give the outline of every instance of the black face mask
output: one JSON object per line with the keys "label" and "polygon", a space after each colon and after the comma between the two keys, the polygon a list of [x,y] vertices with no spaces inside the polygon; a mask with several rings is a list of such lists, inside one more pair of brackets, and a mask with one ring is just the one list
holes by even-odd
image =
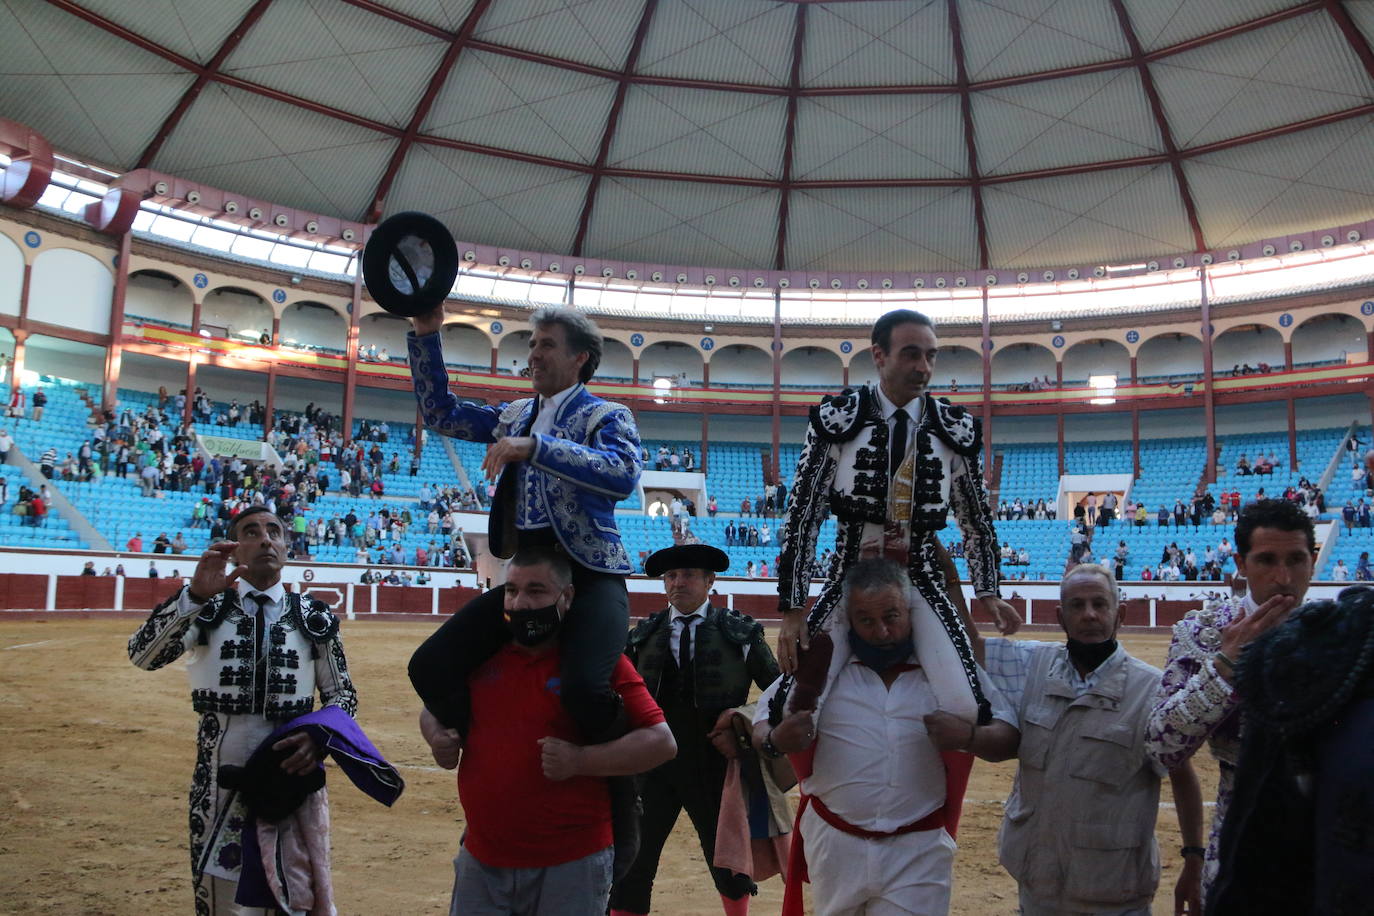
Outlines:
{"label": "black face mask", "polygon": [[863,664],[880,673],[897,664],[904,663],[914,650],[914,645],[910,636],[903,642],[892,646],[875,646],[862,639],[852,628],[848,635],[849,645],[855,657]]}
{"label": "black face mask", "polygon": [[1115,638],[1100,642],[1088,643],[1068,638],[1067,647],[1070,658],[1076,665],[1089,671],[1095,670],[1114,653],[1119,643]]}
{"label": "black face mask", "polygon": [[504,618],[507,628],[515,642],[526,647],[534,647],[546,641],[556,633],[562,623],[557,604],[553,603],[545,607],[505,611]]}

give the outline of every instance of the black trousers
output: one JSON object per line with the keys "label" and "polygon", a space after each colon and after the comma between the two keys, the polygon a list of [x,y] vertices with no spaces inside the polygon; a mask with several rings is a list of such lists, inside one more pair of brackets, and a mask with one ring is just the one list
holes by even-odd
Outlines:
{"label": "black trousers", "polygon": [[682,810],[686,810],[697,835],[714,883],[720,894],[731,899],[739,899],[755,892],[756,886],[749,876],[709,865],[714,859],[719,812],[727,762],[707,741],[704,732],[694,738],[684,735],[679,740],[679,757],[639,777],[638,786],[643,805],[640,852],[626,875],[612,887],[609,907],[636,913],[651,913],[652,889],[663,848]]}
{"label": "black trousers", "polygon": [[[572,560],[574,598],[559,634],[561,649],[561,701],[587,743],[601,743],[625,733],[620,697],[609,687],[612,673],[624,650],[629,620],[627,591],[624,576],[593,571]],[[431,713],[445,725],[466,734],[471,715],[468,677],[511,638],[503,620],[504,589],[497,587],[468,602],[417,648],[409,662],[409,674],[413,687]],[[521,545],[527,544],[522,532]]]}

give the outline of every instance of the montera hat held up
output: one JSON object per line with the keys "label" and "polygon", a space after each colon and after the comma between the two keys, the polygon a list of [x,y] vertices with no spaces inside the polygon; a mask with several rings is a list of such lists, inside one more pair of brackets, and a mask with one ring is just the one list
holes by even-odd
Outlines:
{"label": "montera hat held up", "polygon": [[362,260],[363,279],[370,295],[385,311],[407,318],[423,314],[441,304],[451,291],[459,269],[459,260],[456,244],[449,230],[435,217],[416,211],[407,211],[389,217],[374,229],[364,249]]}

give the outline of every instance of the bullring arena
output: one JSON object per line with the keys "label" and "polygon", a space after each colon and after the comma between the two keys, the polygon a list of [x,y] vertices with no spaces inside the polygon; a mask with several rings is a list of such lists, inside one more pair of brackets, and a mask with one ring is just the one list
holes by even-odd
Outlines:
{"label": "bullring arena", "polygon": [[[359,722],[408,783],[393,810],[332,781],[334,882],[340,914],[445,913],[462,819],[452,773],[436,768],[415,725],[419,704],[404,675],[409,654],[443,620],[503,573],[486,539],[494,483],[483,474],[484,446],[422,431],[412,387],[404,320],[379,308],[360,279],[360,252],[381,219],[410,209],[434,213],[456,237],[461,266],[441,333],[452,391],[491,405],[526,396],[531,310],[566,303],[596,319],[606,345],[591,391],[631,408],[643,442],[644,473],[615,516],[634,564],[669,544],[704,541],[730,553],[719,600],[776,628],[779,542],[810,409],[823,395],[876,380],[869,328],[887,310],[915,308],[936,321],[941,352],[928,388],[982,420],[982,467],[1003,548],[1001,590],[1027,621],[1026,637],[1055,640],[1058,581],[1072,562],[1098,561],[1117,571],[1126,649],[1162,667],[1175,620],[1235,588],[1234,511],[1257,497],[1289,498],[1315,519],[1318,549],[1311,598],[1369,576],[1374,352],[1374,9],[1339,0],[1055,0],[1001,5],[983,0],[596,0],[196,0],[171,4],[38,0],[0,4],[0,506],[0,913],[180,913],[188,907],[186,793],[196,747],[183,662],[152,675],[130,665],[125,643],[152,606],[181,587],[238,493],[210,479],[214,469],[309,471],[287,497],[301,520],[282,579],[335,609],[360,699]],[[997,862],[996,835],[1016,765],[976,764],[955,857],[952,913],[1015,913],[1017,886]],[[658,874],[656,913],[719,913],[690,824],[680,818]],[[1157,830],[1164,870],[1153,913],[1172,913],[1180,836],[1166,785]],[[660,581],[629,578],[633,618],[664,607]],[[972,595],[954,519],[939,533]],[[778,879],[762,883],[754,913],[778,912]],[[1210,805],[1218,767],[1205,752],[1195,758]]]}

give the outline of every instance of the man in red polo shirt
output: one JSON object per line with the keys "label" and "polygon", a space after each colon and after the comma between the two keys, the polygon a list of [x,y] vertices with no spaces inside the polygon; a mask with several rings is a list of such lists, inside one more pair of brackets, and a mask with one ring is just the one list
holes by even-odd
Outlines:
{"label": "man in red polo shirt", "polygon": [[466,743],[424,709],[420,718],[421,730],[439,766],[458,769],[458,790],[468,826],[455,862],[455,880],[450,906],[450,915],[603,916],[607,906],[613,863],[611,812],[606,777],[632,775],[652,769],[676,755],[676,744],[661,712],[627,658],[620,657],[611,684],[623,701],[631,731],[605,744],[577,746],[578,730],[559,702],[560,664],[559,628],[573,598],[572,573],[564,556],[549,549],[521,550],[511,559],[504,588],[505,619],[513,639],[470,677],[472,718]]}

